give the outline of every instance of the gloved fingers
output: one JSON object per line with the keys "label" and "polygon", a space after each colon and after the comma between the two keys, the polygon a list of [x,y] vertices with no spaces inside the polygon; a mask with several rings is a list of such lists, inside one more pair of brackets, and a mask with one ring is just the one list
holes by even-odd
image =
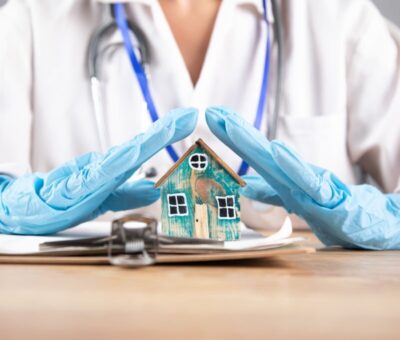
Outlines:
{"label": "gloved fingers", "polygon": [[99,214],[104,213],[108,211],[120,211],[134,209],[152,204],[159,199],[160,195],[160,189],[154,187],[154,182],[149,180],[139,180],[137,181],[124,183],[113,192],[109,196],[102,204],[99,209]]}
{"label": "gloved fingers", "polygon": [[180,140],[191,134],[196,125],[198,113],[195,109],[179,109],[171,111],[152,125],[150,129],[146,132],[137,136],[126,143],[112,148],[101,158],[89,163],[81,169],[64,178],[60,177],[41,190],[40,195],[50,206],[62,209],[67,208],[75,204],[87,196],[103,190],[110,190],[110,193],[128,178],[148,159],[163,148]]}
{"label": "gloved fingers", "polygon": [[75,197],[79,195],[83,196],[80,186],[84,186],[85,178],[89,174],[89,169],[95,164],[99,164],[104,157],[104,156],[96,152],[90,152],[76,158],[58,167],[46,174],[34,174],[37,179],[41,178],[41,187],[36,189],[41,199],[53,208],[67,208],[75,201]]}
{"label": "gloved fingers", "polygon": [[271,148],[274,160],[281,169],[294,183],[317,203],[322,206],[333,207],[343,200],[343,191],[340,189],[345,189],[345,185],[342,183],[342,188],[338,188],[330,178],[330,173],[326,171],[321,174],[318,173],[310,166],[296,153],[281,142],[279,141],[271,141]]}
{"label": "gloved fingers", "polygon": [[56,182],[82,170],[84,168],[90,164],[100,161],[104,156],[99,153],[95,152],[90,152],[78,157],[77,158],[66,163],[65,164],[54,169],[45,175],[44,179],[43,188],[43,192],[51,189],[51,185]]}
{"label": "gloved fingers", "polygon": [[[283,201],[271,186],[260,176],[243,176],[243,178],[246,182],[247,186],[241,189],[241,194],[249,198],[265,203],[284,207],[289,213],[293,210],[307,221],[309,221],[311,214],[313,222],[317,220],[316,216],[321,213],[321,207],[313,203],[311,198],[305,195],[301,191],[292,192],[292,200]],[[325,227],[327,223],[316,223],[310,226],[313,231],[320,240],[326,245],[343,245],[342,240],[335,236],[330,229]],[[305,209],[301,209],[304,207],[308,207]]]}
{"label": "gloved fingers", "polygon": [[[314,204],[311,197],[307,196],[298,191],[293,193],[293,199],[297,202],[302,202],[298,205],[302,205],[303,209],[298,206],[295,210],[307,221],[312,221],[313,223],[309,224],[313,232],[314,232],[321,242],[328,246],[335,245],[343,246],[348,248],[352,244],[338,235],[339,230],[333,228],[323,219],[318,219],[322,212],[324,216],[332,216],[328,219],[332,221],[338,218],[329,208],[325,208],[318,205]],[[249,198],[265,203],[284,207],[290,211],[285,205],[282,200],[275,191],[261,176],[248,175],[243,177],[247,185],[241,189],[241,194]],[[335,221],[335,223],[340,223],[340,221]]]}
{"label": "gloved fingers", "polygon": [[2,209],[0,209],[0,232],[18,234],[25,234],[40,235],[54,233],[76,224],[85,215],[97,208],[106,198],[98,196],[90,200],[84,200],[70,209],[62,210],[56,209],[47,204],[37,193],[37,188],[42,184],[42,179],[35,174],[20,177],[12,181],[1,193],[0,198]]}
{"label": "gloved fingers", "polygon": [[[283,199],[290,194],[290,188],[294,186],[291,181],[274,162],[269,141],[256,129],[233,112],[227,109],[218,107],[211,107],[206,110],[206,121],[211,131],[225,144],[229,147],[259,173],[266,181],[279,195]],[[290,182],[292,185],[288,185]]]}
{"label": "gloved fingers", "polygon": [[242,177],[246,184],[245,188],[241,188],[240,193],[244,196],[250,199],[258,201],[264,203],[284,207],[282,200],[277,193],[261,176],[253,175],[247,175]]}
{"label": "gloved fingers", "polygon": [[[52,207],[42,200],[35,192],[36,183],[42,181],[37,176],[32,175],[19,178],[11,183],[0,195],[0,202],[4,208],[0,210],[0,232],[4,233],[37,235],[52,234],[81,223],[91,220],[103,213],[109,210],[121,210],[132,209],[147,205],[152,203],[159,198],[159,189],[155,189],[153,181],[143,180],[124,184],[110,194],[105,190],[96,194],[85,198],[67,209],[57,209]],[[112,185],[106,184],[109,190]]]}
{"label": "gloved fingers", "polygon": [[[345,185],[327,171],[319,173],[319,171],[314,171],[314,167],[308,165],[299,157],[279,142],[269,142],[262,133],[245,121],[239,116],[233,112],[222,108],[209,108],[206,113],[207,122],[213,133],[245,160],[268,182],[286,204],[288,209],[296,211],[296,206],[302,201],[294,202],[293,197],[293,192],[300,192],[309,196],[318,204],[323,205],[334,206],[343,200],[343,194],[342,190],[345,190]],[[339,185],[332,187],[335,181]]]}
{"label": "gloved fingers", "polygon": [[107,152],[104,158],[99,165],[98,170],[104,176],[115,179],[120,184],[130,177],[141,165],[155,154],[164,148],[186,137],[192,133],[197,123],[198,114],[197,109],[189,108],[187,109],[176,109],[169,112],[162,118],[157,121],[144,133],[138,135],[126,143],[112,148]]}
{"label": "gloved fingers", "polygon": [[114,175],[116,173],[120,174],[131,169],[133,167],[138,168],[147,160],[160,150],[186,137],[192,133],[197,123],[198,114],[197,109],[189,108],[187,109],[176,109],[169,112],[162,118],[157,121],[144,133],[138,135],[126,143],[115,147],[109,150],[102,161],[102,166],[105,172],[109,172]]}
{"label": "gloved fingers", "polygon": [[[132,182],[125,182],[116,189],[105,199],[101,205],[97,207],[91,212],[81,217],[77,223],[83,223],[92,220],[109,211],[121,211],[139,208],[152,204],[160,198],[160,189],[154,187],[154,182],[149,180],[139,180]],[[70,208],[69,213],[73,213],[79,206]]]}
{"label": "gloved fingers", "polygon": [[293,195],[295,200],[301,202],[304,209],[299,209],[300,213],[299,215],[307,222],[309,227],[322,243],[327,246],[340,246],[346,248],[355,248],[354,244],[348,239],[345,233],[343,233],[341,226],[345,224],[343,218],[343,212],[337,211],[337,209],[333,209],[315,204],[311,197],[305,195],[299,192],[294,192]]}

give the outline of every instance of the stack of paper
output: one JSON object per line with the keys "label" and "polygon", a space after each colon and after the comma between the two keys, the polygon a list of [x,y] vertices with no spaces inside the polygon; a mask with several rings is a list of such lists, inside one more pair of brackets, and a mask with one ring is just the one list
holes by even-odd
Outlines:
{"label": "stack of paper", "polygon": [[[241,236],[241,240],[212,244],[181,244],[163,245],[159,252],[159,256],[157,262],[180,262],[220,260],[250,258],[268,256],[270,250],[284,248],[291,244],[302,241],[303,238],[295,237],[291,237],[292,231],[291,219],[287,218],[281,228],[275,233],[269,236],[265,236],[242,225]],[[82,224],[68,230],[49,236],[32,236],[0,235],[0,262],[7,262],[14,257],[21,259],[31,257],[30,263],[35,263],[31,256],[41,257],[40,263],[43,263],[43,256],[48,256],[50,263],[61,263],[58,261],[52,261],[50,256],[71,256],[82,255],[82,248],[74,248],[58,252],[54,249],[51,251],[44,249],[41,245],[46,242],[73,240],[79,240],[96,237],[106,237],[110,235],[111,227],[110,222],[103,221],[99,222],[95,221]],[[97,248],[95,252],[88,252],[87,255],[101,255],[106,259],[106,248]],[[310,252],[310,249],[304,247],[302,251],[297,252]],[[13,260],[12,263],[16,263],[17,260]],[[64,263],[71,263],[68,260]],[[294,248],[290,248],[292,252]]]}

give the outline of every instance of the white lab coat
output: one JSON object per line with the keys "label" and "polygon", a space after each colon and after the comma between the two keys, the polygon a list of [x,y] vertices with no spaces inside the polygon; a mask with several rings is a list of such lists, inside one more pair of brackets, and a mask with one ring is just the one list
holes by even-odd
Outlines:
{"label": "white lab coat", "polygon": [[[400,37],[368,0],[282,0],[282,18],[285,30],[285,69],[283,103],[278,125],[278,137],[299,152],[307,161],[330,170],[349,185],[358,183],[356,164],[388,193],[400,189]],[[28,167],[33,171],[47,171],[83,153],[100,150],[93,110],[86,61],[88,41],[92,32],[104,19],[105,9],[98,2],[83,0],[11,0],[0,12],[0,171],[18,174]],[[258,100],[264,59],[267,24],[263,21],[261,0],[224,0],[219,12],[199,80],[194,86],[161,8],[156,0],[136,0],[128,5],[128,16],[142,28],[149,41],[151,52],[151,86],[156,105],[161,115],[175,107],[192,106],[200,108],[200,121],[194,135],[177,145],[177,150],[182,154],[198,136],[202,138],[236,170],[241,161],[209,132],[204,120],[204,107],[215,105],[227,105],[253,122]],[[104,56],[101,66],[107,123],[112,145],[124,142],[148,127],[151,123],[124,48]],[[243,199],[242,218],[251,226],[266,227],[280,223],[284,215],[283,209],[255,205]],[[273,48],[267,114],[273,112],[276,69],[276,44],[272,33]],[[144,165],[156,167],[159,177],[173,164],[164,150]],[[109,43],[121,41],[118,31],[110,39]],[[268,13],[268,27],[272,31],[271,22],[277,19]],[[149,211],[159,213],[152,206]],[[267,127],[264,118],[263,131]]]}

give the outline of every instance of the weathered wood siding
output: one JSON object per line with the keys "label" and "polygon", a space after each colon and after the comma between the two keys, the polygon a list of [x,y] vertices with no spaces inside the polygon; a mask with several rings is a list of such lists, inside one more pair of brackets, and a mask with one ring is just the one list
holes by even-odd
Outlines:
{"label": "weathered wood siding", "polygon": [[[161,187],[162,213],[162,227],[163,233],[171,236],[190,237],[194,237],[194,226],[195,204],[208,204],[208,213],[209,237],[214,239],[231,240],[239,239],[240,235],[239,224],[240,220],[239,185],[225,169],[223,168],[202,148],[199,145],[180,165],[167,179]],[[168,203],[167,194],[185,193],[186,197],[188,209],[188,216],[168,216]],[[236,214],[236,219],[218,219],[218,212],[216,196],[227,196],[232,194],[235,198]],[[201,171],[192,169],[189,164],[190,155],[194,153],[203,153],[208,155],[208,165],[206,169]]]}

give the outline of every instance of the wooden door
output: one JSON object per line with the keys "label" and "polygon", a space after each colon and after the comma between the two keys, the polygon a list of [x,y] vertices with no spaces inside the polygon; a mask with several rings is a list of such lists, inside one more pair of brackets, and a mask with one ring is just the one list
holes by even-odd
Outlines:
{"label": "wooden door", "polygon": [[207,239],[209,238],[208,217],[208,209],[206,204],[195,204],[194,228],[194,237]]}

